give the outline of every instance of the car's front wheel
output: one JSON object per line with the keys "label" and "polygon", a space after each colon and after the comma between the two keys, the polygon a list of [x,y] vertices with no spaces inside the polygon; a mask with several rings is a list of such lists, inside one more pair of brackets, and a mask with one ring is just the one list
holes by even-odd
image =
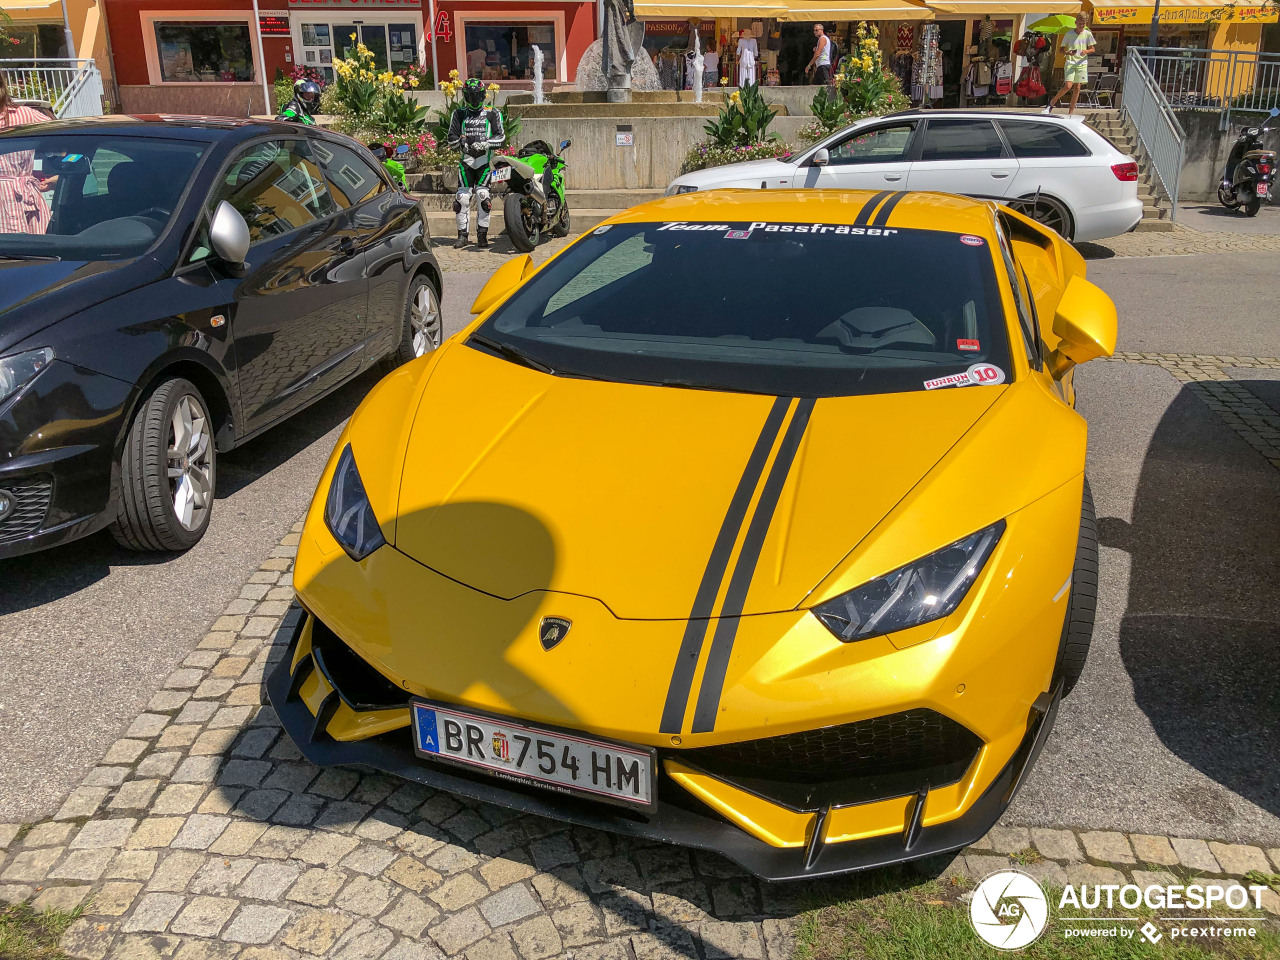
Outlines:
{"label": "car's front wheel", "polygon": [[387,372],[402,364],[432,352],[441,345],[443,332],[442,313],[439,292],[429,278],[418,274],[410,283],[406,298],[405,310],[401,323],[400,339],[395,350],[383,360],[383,368]]}
{"label": "car's front wheel", "polygon": [[213,508],[216,471],[216,450],[208,405],[195,385],[180,377],[163,382],[138,410],[125,442],[121,460],[121,490],[116,517],[110,528],[115,541],[127,548],[140,551],[184,551],[198,542],[207,528]]}
{"label": "car's front wheel", "polygon": [[1086,479],[1084,487],[1079,534],[1066,615],[1054,677],[1063,681],[1063,696],[1069,694],[1081,677],[1090,649],[1096,614],[1098,586],[1098,540],[1095,510],[1090,488]]}

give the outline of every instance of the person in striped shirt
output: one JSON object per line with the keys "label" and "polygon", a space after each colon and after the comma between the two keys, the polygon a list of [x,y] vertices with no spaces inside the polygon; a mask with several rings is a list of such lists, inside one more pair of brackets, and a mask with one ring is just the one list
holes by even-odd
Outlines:
{"label": "person in striped shirt", "polygon": [[[34,173],[34,150],[5,150],[4,140],[0,139],[0,233],[18,233],[43,234],[47,230],[50,219],[50,211],[42,195],[42,181]],[[39,112],[29,107],[17,104],[12,97],[4,76],[0,72],[0,132],[19,126],[44,122],[48,119]]]}

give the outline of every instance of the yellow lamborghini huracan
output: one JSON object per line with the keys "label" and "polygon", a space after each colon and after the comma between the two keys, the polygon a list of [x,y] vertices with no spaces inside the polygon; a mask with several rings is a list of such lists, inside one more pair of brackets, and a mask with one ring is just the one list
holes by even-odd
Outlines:
{"label": "yellow lamborghini huracan", "polygon": [[526,255],[500,267],[474,303],[475,321],[437,350],[384,378],[350,420],[325,470],[300,539],[294,581],[303,616],[289,622],[290,652],[269,679],[272,703],[301,751],[316,764],[361,764],[485,801],[600,828],[714,850],[771,879],[817,876],[954,850],[982,836],[1007,806],[1049,733],[1060,698],[1081,674],[1092,630],[1096,591],[1095,523],[1085,477],[1086,424],[1073,408],[1072,367],[1115,350],[1116,308],[1086,277],[1083,259],[1055,233],[994,204],[939,194],[720,190],[654,201],[615,216],[536,268]]}

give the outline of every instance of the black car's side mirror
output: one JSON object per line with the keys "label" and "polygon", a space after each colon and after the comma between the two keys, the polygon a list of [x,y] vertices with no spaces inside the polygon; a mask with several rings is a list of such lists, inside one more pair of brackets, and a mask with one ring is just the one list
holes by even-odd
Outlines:
{"label": "black car's side mirror", "polygon": [[250,235],[248,226],[244,218],[229,202],[224,200],[219,205],[212,219],[210,227],[210,246],[215,255],[230,267],[237,268],[243,267],[250,244]]}

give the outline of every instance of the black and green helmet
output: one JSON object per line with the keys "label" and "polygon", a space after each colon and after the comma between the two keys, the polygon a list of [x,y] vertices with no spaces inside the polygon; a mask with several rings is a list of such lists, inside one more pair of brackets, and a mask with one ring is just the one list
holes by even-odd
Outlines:
{"label": "black and green helmet", "polygon": [[475,112],[483,106],[486,98],[486,89],[482,81],[476,78],[470,78],[462,85],[462,97],[470,111]]}

